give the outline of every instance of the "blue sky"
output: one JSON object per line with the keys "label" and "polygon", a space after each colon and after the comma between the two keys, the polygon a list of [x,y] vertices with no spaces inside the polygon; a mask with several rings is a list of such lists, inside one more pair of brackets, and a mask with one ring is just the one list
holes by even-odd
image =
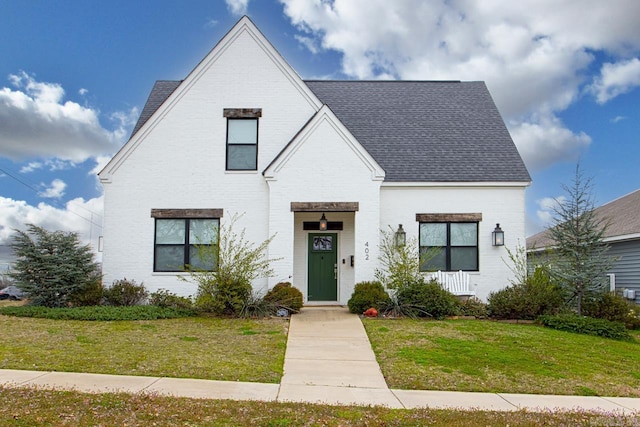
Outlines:
{"label": "blue sky", "polygon": [[352,79],[485,80],[530,171],[534,182],[527,191],[527,233],[534,234],[548,223],[552,199],[563,195],[561,184],[570,182],[578,160],[585,174],[593,178],[595,202],[600,205],[640,188],[640,95],[640,3],[636,0],[594,0],[555,2],[497,0],[478,2],[447,0],[279,0],[92,1],[68,0],[62,1],[1,1],[0,29],[0,245],[8,243],[13,229],[28,223],[77,232],[95,247],[101,232],[102,190],[95,174],[128,137],[155,79],[183,79],[244,13],[249,16],[302,78]]}

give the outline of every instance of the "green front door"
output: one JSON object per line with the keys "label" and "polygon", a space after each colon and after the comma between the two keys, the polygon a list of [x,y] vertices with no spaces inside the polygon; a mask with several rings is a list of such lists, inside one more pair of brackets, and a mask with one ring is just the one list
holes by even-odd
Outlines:
{"label": "green front door", "polygon": [[314,233],[309,235],[308,268],[308,301],[337,301],[337,234],[333,233]]}

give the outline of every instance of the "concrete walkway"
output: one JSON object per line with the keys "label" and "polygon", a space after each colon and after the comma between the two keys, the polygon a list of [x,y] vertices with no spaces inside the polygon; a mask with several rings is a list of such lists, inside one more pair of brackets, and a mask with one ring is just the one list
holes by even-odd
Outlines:
{"label": "concrete walkway", "polygon": [[357,316],[349,314],[345,308],[305,308],[291,319],[282,384],[249,383],[171,378],[12,370],[0,370],[0,385],[7,387],[31,387],[69,389],[94,393],[107,392],[148,393],[195,398],[322,403],[337,405],[381,405],[393,408],[453,408],[510,411],[519,409],[538,410],[570,410],[575,409],[613,411],[629,414],[640,414],[640,398],[564,396],[405,390],[389,389],[382,375],[361,322]]}

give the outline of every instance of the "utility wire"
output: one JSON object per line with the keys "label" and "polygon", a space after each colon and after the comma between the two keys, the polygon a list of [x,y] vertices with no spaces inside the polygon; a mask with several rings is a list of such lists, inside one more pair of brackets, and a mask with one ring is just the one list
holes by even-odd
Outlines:
{"label": "utility wire", "polygon": [[[0,167],[0,172],[1,172],[20,183],[26,187],[30,189],[39,195],[40,191],[32,185],[26,182],[17,176],[9,172],[5,168]],[[87,218],[72,210],[65,206],[62,206],[57,200],[52,200],[53,204],[62,209],[63,208],[67,209],[71,213],[88,222],[102,229],[102,225],[96,223],[91,219]],[[92,214],[102,217],[99,213],[94,212],[89,209],[82,206],[75,204],[79,207],[83,209]]]}

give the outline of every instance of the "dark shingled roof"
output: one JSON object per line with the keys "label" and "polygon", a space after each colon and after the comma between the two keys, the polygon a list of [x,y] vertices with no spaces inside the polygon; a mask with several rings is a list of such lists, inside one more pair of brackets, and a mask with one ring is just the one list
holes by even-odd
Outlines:
{"label": "dark shingled roof", "polygon": [[174,81],[161,80],[156,81],[134,128],[132,132],[131,136],[135,135],[136,133],[171,94],[172,94],[182,81]]}
{"label": "dark shingled roof", "polygon": [[[624,239],[624,236],[635,235],[640,233],[640,200],[640,189],[633,192],[594,209],[594,213],[597,219],[603,221],[608,224],[604,237],[606,239],[617,240]],[[526,239],[527,249],[542,249],[549,246],[553,246],[554,242],[550,235],[549,231],[545,230]]]}
{"label": "dark shingled roof", "polygon": [[530,181],[529,174],[484,83],[480,82],[381,81],[307,81],[306,83],[321,101],[329,106],[336,115],[386,172],[385,181],[403,182],[410,181],[474,182],[491,181]]}
{"label": "dark shingled roof", "polygon": [[[385,171],[385,182],[530,182],[530,176],[484,83],[478,82],[381,81],[304,81],[308,86],[336,115]],[[136,133],[181,82],[177,81],[157,81],[131,135]]]}

